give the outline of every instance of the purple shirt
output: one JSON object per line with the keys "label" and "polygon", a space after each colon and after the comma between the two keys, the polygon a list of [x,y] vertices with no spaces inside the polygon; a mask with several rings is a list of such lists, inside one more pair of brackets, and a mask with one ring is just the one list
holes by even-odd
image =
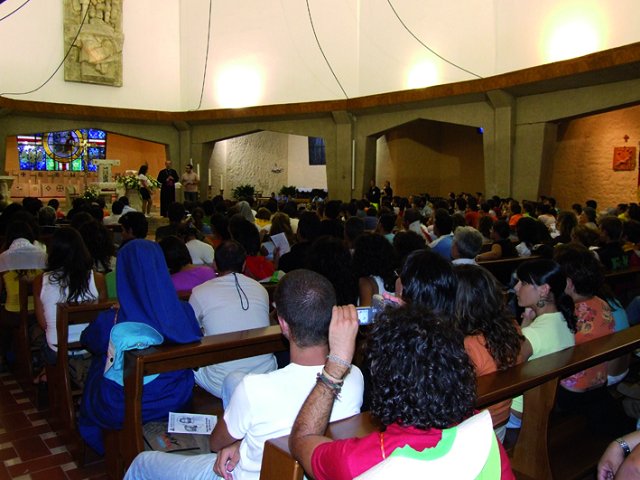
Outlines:
{"label": "purple shirt", "polygon": [[191,291],[194,287],[203,283],[216,277],[216,271],[210,266],[196,266],[196,267],[178,272],[170,276],[175,287],[176,291]]}

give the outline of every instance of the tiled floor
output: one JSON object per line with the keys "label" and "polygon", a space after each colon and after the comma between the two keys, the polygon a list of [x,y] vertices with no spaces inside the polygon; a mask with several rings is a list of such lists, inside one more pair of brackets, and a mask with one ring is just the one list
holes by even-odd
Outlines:
{"label": "tiled floor", "polygon": [[100,480],[107,479],[103,462],[84,468],[78,467],[61,439],[52,429],[47,421],[47,411],[39,411],[35,405],[35,388],[30,385],[21,386],[10,373],[1,373],[0,381],[0,480],[81,480],[85,479]]}

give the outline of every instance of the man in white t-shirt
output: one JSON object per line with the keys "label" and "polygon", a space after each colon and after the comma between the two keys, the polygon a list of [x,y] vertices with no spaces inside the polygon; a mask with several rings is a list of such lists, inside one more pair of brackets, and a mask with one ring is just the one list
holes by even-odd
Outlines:
{"label": "man in white t-shirt", "polygon": [[[294,270],[281,280],[276,295],[277,316],[283,332],[290,342],[291,363],[285,368],[266,374],[246,376],[235,391],[223,419],[219,419],[210,439],[211,450],[218,453],[190,456],[185,456],[160,452],[145,452],[138,455],[127,472],[125,479],[180,480],[230,478],[237,480],[259,480],[264,444],[266,440],[288,434],[302,404],[315,384],[329,353],[327,340],[329,324],[335,312],[336,297],[332,285],[322,275],[306,270]],[[333,406],[330,419],[335,421],[358,413],[362,404],[363,380],[361,371],[355,365],[346,377],[341,393]]]}
{"label": "man in white t-shirt", "polygon": [[[267,291],[260,283],[242,274],[245,265],[246,253],[243,247],[237,241],[224,241],[216,250],[215,257],[216,269],[218,276],[194,288],[189,301],[203,330],[205,335],[214,335],[269,326],[269,300]],[[235,388],[243,375],[250,373],[267,373],[278,368],[273,354],[263,354],[252,357],[202,367],[195,372],[195,381],[204,389],[223,400],[223,407],[227,405]],[[225,378],[234,373],[228,380]]]}

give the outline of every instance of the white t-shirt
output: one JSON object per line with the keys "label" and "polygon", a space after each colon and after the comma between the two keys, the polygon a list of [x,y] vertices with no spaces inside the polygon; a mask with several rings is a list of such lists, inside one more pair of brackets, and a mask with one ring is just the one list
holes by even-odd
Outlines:
{"label": "white t-shirt", "polygon": [[[266,289],[256,281],[238,273],[225,275],[208,281],[194,288],[189,301],[194,310],[197,319],[206,335],[214,335],[243,330],[269,326],[269,298]],[[274,355],[270,354],[264,354],[208,366],[199,369],[196,373],[196,380],[198,384],[216,396],[220,396],[221,383],[227,375],[233,371],[239,370],[245,372],[264,373],[276,368]],[[236,277],[238,282],[236,286]]]}
{"label": "white t-shirt", "polygon": [[193,265],[212,265],[214,261],[214,248],[210,245],[205,242],[195,239],[186,242],[186,246],[189,251],[192,261]]}
{"label": "white t-shirt", "polygon": [[[51,272],[45,272],[43,275],[42,287],[40,297],[43,307],[46,324],[46,338],[48,345],[53,351],[57,351],[57,329],[56,325],[57,315],[57,304],[67,302],[68,288],[62,288],[60,284],[51,282]],[[89,282],[89,293],[80,299],[79,302],[97,300],[99,296],[97,288],[95,284],[93,271],[91,271]],[[69,330],[68,341],[71,342],[79,341],[81,333],[88,324],[69,325]]]}
{"label": "white t-shirt", "polygon": [[[316,382],[316,376],[321,370],[323,366],[303,366],[292,363],[285,368],[261,375],[247,375],[235,390],[224,416],[229,433],[233,438],[242,439],[240,447],[240,461],[233,472],[233,480],[258,480],[261,466],[264,446],[266,440],[289,434],[299,410]],[[329,421],[336,421],[359,413],[364,389],[362,372],[354,365],[345,380],[340,397],[335,400]]]}

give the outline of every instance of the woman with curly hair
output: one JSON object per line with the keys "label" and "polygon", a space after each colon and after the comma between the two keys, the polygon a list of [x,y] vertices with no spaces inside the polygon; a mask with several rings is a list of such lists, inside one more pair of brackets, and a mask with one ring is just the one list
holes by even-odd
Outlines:
{"label": "woman with curly hair", "polygon": [[452,318],[455,313],[455,306],[457,286],[457,281],[451,263],[435,252],[424,249],[412,252],[407,258],[400,274],[399,280],[396,285],[396,293],[403,302],[421,305],[437,313],[442,313]]}
{"label": "woman with curly hair", "polygon": [[352,264],[353,273],[358,280],[359,288],[359,306],[371,306],[373,294],[393,293],[395,286],[395,252],[390,243],[381,235],[373,233],[365,233],[356,239]]}
{"label": "woman with curly hair", "polygon": [[[371,412],[381,423],[382,429],[361,438],[333,440],[323,436],[335,398],[326,383],[318,382],[303,405],[293,426],[290,438],[292,455],[318,480],[337,480],[362,478],[441,478],[446,468],[446,478],[488,478],[515,479],[507,455],[492,430],[491,417],[485,412],[473,415],[476,394],[474,370],[464,348],[462,332],[450,325],[450,319],[423,306],[410,304],[397,308],[388,308],[379,314],[370,332],[367,343],[367,357],[371,366],[372,392]],[[323,372],[341,382],[347,372],[346,365],[337,362],[336,358],[348,365],[353,355],[357,331],[356,312],[346,307],[334,307],[329,340],[330,353]],[[478,455],[473,459],[458,443],[466,439]],[[411,461],[405,461],[408,455],[398,455],[400,449],[411,455]]]}
{"label": "woman with curly hair", "polygon": [[[500,286],[494,276],[487,270],[478,266],[468,264],[453,266],[458,282],[456,298],[456,323],[465,336],[465,348],[475,368],[477,377],[513,366],[518,362],[521,344],[524,339],[514,321],[506,315],[504,299]],[[499,439],[504,440],[511,403],[510,399],[488,407]]]}
{"label": "woman with curly hair", "polygon": [[[106,285],[103,275],[94,271],[94,262],[79,233],[74,228],[60,228],[54,233],[48,250],[47,265],[45,272],[34,279],[33,288],[36,317],[41,327],[45,330],[47,343],[44,349],[44,361],[49,364],[55,364],[57,351],[57,303],[104,301],[107,299]],[[77,341],[86,324],[69,327],[69,341]]]}

